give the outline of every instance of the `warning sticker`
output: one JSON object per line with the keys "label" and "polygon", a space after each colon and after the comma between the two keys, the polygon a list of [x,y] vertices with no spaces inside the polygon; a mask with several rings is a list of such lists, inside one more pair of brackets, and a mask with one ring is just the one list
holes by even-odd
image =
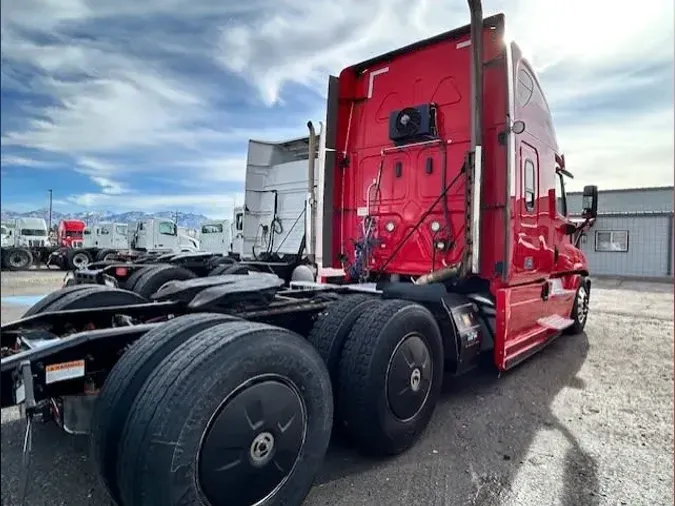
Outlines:
{"label": "warning sticker", "polygon": [[85,359],[73,361],[50,365],[45,368],[45,383],[48,384],[71,379],[83,377],[85,374]]}

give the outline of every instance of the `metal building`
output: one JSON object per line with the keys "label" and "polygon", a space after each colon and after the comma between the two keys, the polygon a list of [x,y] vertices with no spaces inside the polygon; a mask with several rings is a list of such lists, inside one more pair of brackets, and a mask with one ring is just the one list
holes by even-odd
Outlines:
{"label": "metal building", "polygon": [[[645,278],[661,278],[672,277],[675,270],[673,250],[674,230],[674,187],[662,187],[639,188],[599,191],[598,216],[594,225],[581,240],[583,249],[587,257],[593,275]],[[576,216],[581,210],[581,192],[569,192],[567,197],[569,213]]]}

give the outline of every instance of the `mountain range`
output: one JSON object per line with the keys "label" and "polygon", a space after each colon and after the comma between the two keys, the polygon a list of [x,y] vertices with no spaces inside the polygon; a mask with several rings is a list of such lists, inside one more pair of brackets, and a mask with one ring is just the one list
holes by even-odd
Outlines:
{"label": "mountain range", "polygon": [[[199,228],[200,223],[208,219],[208,218],[200,214],[175,212],[166,212],[148,213],[136,211],[132,211],[120,213],[115,213],[107,211],[93,212],[62,213],[56,211],[52,211],[51,222],[53,226],[57,225],[61,219],[78,219],[84,221],[89,225],[104,221],[108,222],[131,223],[144,219],[158,218],[169,219],[173,221],[177,218],[177,224],[182,227],[193,229]],[[10,222],[17,218],[33,217],[42,218],[49,223],[49,210],[45,208],[21,213],[3,209],[0,214],[0,218],[2,222]]]}

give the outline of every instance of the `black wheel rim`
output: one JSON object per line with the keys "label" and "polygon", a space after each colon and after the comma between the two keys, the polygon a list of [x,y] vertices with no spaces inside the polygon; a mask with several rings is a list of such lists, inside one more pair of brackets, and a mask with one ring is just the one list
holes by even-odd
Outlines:
{"label": "black wheel rim", "polygon": [[391,357],[387,373],[386,385],[387,391],[387,399],[390,409],[396,418],[403,421],[413,418],[423,407],[428,397],[431,387],[433,375],[433,367],[429,350],[427,344],[419,334],[409,334],[401,340]]}
{"label": "black wheel rim", "polygon": [[202,439],[198,455],[198,480],[201,492],[212,506],[253,506],[267,500],[279,490],[292,472],[305,441],[307,422],[305,405],[296,388],[289,382],[279,378],[267,377],[241,386],[230,395],[212,417]]}
{"label": "black wheel rim", "polygon": [[10,256],[10,265],[14,267],[21,267],[26,263],[25,257],[23,254],[19,253],[15,253],[11,255]]}

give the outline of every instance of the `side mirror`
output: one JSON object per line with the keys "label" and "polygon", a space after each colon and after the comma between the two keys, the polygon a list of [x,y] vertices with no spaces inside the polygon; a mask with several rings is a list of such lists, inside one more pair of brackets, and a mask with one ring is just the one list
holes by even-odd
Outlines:
{"label": "side mirror", "polygon": [[576,226],[575,225],[570,223],[567,223],[563,225],[563,233],[566,235],[570,235],[574,234],[577,230]]}
{"label": "side mirror", "polygon": [[598,196],[598,189],[596,185],[588,185],[584,187],[582,199],[582,215],[586,218],[594,218],[597,216]]}

